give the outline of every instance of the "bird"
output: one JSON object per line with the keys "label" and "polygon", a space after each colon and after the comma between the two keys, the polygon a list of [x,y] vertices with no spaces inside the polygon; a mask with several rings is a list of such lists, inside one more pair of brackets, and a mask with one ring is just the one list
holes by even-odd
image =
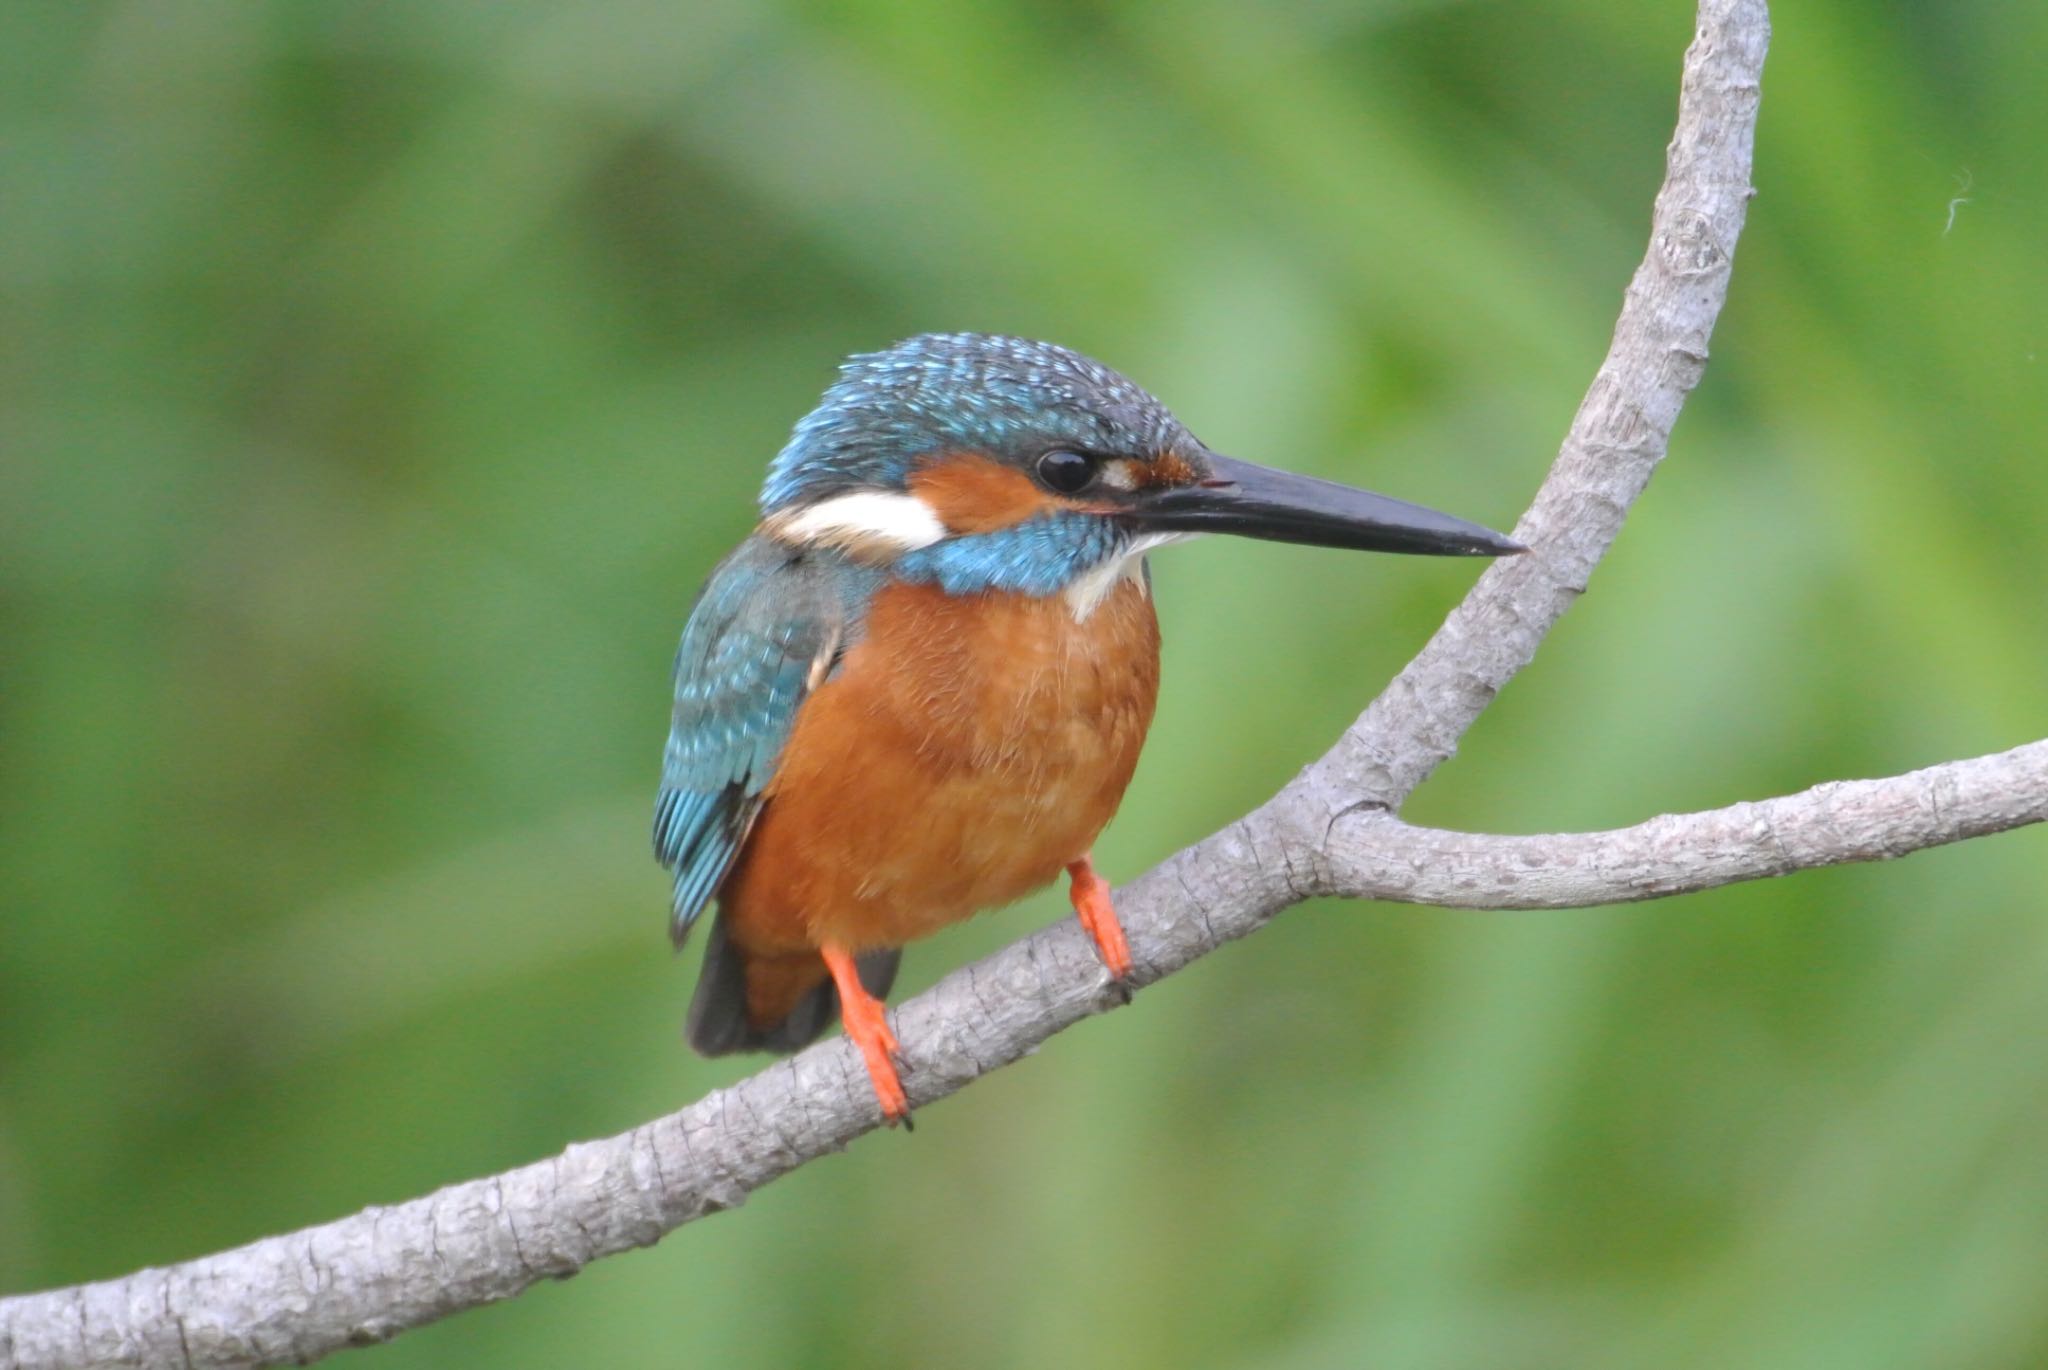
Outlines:
{"label": "bird", "polygon": [[757,527],[712,571],[689,612],[674,663],[674,699],[653,822],[654,854],[673,875],[670,930],[678,950],[710,904],[717,904],[686,1022],[687,1040],[703,1055],[800,1049],[840,1020],[865,1065],[884,1123],[911,1122],[886,1004],[904,945],[1069,876],[1070,902],[1112,981],[1129,997],[1131,948],[1090,852],[1131,782],[1158,695],[1161,649],[1147,554],[1208,532],[1353,550],[1494,557],[1526,549],[1492,529],[1386,496],[1221,455],[1204,446],[1156,397],[1107,366],[1059,345],[992,333],[917,335],[881,351],[853,355],[767,467]]}

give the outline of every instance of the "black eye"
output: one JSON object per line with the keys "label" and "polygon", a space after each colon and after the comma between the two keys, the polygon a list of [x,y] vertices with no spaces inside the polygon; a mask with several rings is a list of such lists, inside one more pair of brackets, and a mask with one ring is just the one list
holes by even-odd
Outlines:
{"label": "black eye", "polygon": [[1086,488],[1096,477],[1096,463],[1091,457],[1068,450],[1053,450],[1040,457],[1037,463],[1037,474],[1046,486],[1058,493],[1075,494]]}

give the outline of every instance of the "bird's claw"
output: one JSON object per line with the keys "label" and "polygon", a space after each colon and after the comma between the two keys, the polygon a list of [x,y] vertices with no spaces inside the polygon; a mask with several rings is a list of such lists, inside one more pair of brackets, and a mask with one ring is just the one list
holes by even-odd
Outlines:
{"label": "bird's claw", "polygon": [[1085,856],[1068,866],[1071,901],[1079,920],[1093,942],[1123,1002],[1128,1004],[1133,989],[1132,976],[1133,964],[1128,942],[1115,911],[1109,886],[1094,869],[1090,858]]}
{"label": "bird's claw", "polygon": [[860,982],[854,956],[841,949],[829,947],[822,952],[839,992],[842,1023],[847,1035],[861,1055],[886,1126],[902,1125],[906,1131],[913,1130],[907,1096],[900,1078],[900,1044],[890,1026],[884,1002],[868,993]]}

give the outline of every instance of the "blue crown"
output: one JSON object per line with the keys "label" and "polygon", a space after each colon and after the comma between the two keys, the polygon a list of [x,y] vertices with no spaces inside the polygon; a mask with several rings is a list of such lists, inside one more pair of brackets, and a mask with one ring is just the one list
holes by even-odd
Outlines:
{"label": "blue crown", "polygon": [[1194,442],[1185,429],[1161,403],[1142,388],[1106,366],[1058,345],[998,335],[959,333],[919,335],[881,352],[854,355],[770,465],[760,500],[764,513],[858,489],[903,489],[918,459],[936,452],[960,449],[1020,462],[1050,447],[1066,446],[1092,452],[1149,455]]}

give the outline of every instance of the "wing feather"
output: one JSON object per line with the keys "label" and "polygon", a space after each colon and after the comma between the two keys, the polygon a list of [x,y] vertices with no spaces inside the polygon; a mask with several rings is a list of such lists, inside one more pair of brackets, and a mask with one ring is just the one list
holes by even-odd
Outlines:
{"label": "wing feather", "polygon": [[675,662],[675,700],[652,833],[656,857],[674,873],[671,933],[678,946],[719,888],[760,811],[775,766],[805,697],[824,678],[858,624],[877,577],[833,554],[799,551],[758,536],[750,539],[716,569],[701,593],[685,628]]}

